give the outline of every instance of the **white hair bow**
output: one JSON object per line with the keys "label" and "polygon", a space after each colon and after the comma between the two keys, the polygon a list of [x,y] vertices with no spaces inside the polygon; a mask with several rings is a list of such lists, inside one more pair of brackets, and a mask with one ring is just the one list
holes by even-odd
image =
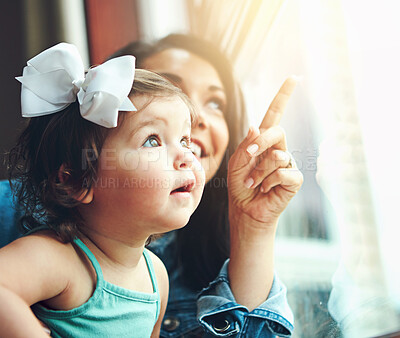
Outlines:
{"label": "white hair bow", "polygon": [[34,117],[52,114],[61,111],[78,98],[82,117],[96,124],[109,128],[117,126],[118,116],[118,111],[137,111],[128,96],[133,84],[135,69],[135,58],[131,56],[124,56],[109,60],[103,64],[89,70],[86,77],[82,60],[76,47],[71,44],[61,43],[44,51],[28,61],[21,77],[15,78],[22,83],[21,96],[22,117]]}

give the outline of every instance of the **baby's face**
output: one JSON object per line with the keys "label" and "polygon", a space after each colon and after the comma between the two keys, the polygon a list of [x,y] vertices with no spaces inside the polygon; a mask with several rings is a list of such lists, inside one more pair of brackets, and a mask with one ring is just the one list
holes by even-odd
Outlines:
{"label": "baby's face", "polygon": [[112,216],[113,221],[124,224],[128,229],[131,223],[139,231],[150,234],[161,233],[182,227],[186,225],[191,215],[199,204],[204,186],[205,176],[201,165],[189,149],[191,128],[190,112],[185,103],[178,97],[166,98],[162,97],[151,100],[146,96],[140,96],[133,99],[134,105],[138,108],[138,112],[127,113],[117,128],[111,130],[103,146],[99,163],[98,180],[94,186],[94,201],[99,211]]}

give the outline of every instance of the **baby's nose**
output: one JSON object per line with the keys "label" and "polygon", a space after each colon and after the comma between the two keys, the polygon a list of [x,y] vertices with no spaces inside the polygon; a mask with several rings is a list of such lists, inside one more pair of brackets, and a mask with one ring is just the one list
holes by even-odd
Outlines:
{"label": "baby's nose", "polygon": [[176,155],[174,162],[174,168],[177,170],[185,169],[189,169],[193,167],[193,162],[195,159],[193,153],[188,149],[180,149]]}

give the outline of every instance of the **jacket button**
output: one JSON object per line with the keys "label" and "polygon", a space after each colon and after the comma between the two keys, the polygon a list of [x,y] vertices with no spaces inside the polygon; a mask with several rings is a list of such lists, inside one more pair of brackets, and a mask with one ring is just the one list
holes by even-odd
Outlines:
{"label": "jacket button", "polygon": [[180,323],[179,319],[174,317],[166,317],[163,322],[163,327],[166,331],[170,331],[170,332],[175,330],[179,327]]}
{"label": "jacket button", "polygon": [[228,320],[226,320],[220,321],[222,320],[215,322],[213,325],[214,330],[219,333],[225,333],[229,329],[231,325]]}

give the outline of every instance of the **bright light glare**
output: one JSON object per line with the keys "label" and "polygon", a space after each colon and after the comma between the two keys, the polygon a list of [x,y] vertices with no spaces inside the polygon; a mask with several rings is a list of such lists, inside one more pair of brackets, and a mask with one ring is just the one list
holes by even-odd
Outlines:
{"label": "bright light glare", "polygon": [[367,1],[348,1],[342,1],[347,25],[349,47],[354,80],[358,112],[363,133],[363,139],[377,213],[383,259],[387,274],[387,279],[390,289],[390,293],[397,302],[400,309],[400,269],[398,264],[400,231],[399,215],[400,191],[400,175],[399,136],[400,110],[399,106],[400,88],[400,23],[399,19],[400,7],[400,2],[395,0],[386,0],[377,2]]}

